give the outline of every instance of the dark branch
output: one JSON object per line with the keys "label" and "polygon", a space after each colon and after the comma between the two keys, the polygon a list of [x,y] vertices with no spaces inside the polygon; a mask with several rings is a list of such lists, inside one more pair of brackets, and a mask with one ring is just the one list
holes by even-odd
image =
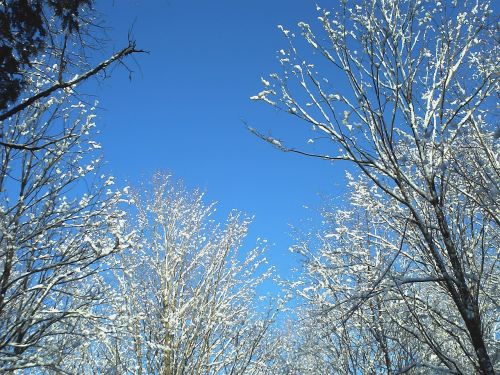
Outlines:
{"label": "dark branch", "polygon": [[146,51],[135,49],[135,42],[129,42],[129,45],[125,48],[118,52],[108,59],[102,62],[92,69],[78,76],[71,80],[64,82],[59,82],[35,95],[27,99],[21,103],[8,110],[0,115],[0,122],[23,110],[35,102],[42,98],[47,97],[56,91],[74,86],[85,80],[106,69],[110,65],[116,61],[119,61],[130,54],[137,53],[143,53]]}
{"label": "dark branch", "polygon": [[30,146],[34,143],[22,144],[21,144],[5,142],[0,141],[0,145],[5,146],[3,147],[21,150],[34,152],[47,147],[51,145],[61,141],[69,138],[74,136],[70,134],[60,138],[52,140],[41,145],[34,146]]}
{"label": "dark branch", "polygon": [[284,152],[288,152],[310,157],[318,158],[323,160],[336,161],[352,161],[354,160],[348,157],[338,156],[336,157],[323,154],[319,154],[311,153],[284,146],[282,142],[270,136],[266,136],[259,132],[255,129],[247,125],[247,129],[253,134],[259,138],[269,143],[278,149]]}

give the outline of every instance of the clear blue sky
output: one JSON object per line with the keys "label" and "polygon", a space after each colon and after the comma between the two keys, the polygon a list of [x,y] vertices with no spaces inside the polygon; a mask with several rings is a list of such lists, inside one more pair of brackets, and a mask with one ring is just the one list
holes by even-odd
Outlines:
{"label": "clear blue sky", "polygon": [[[120,0],[99,9],[105,14],[112,48],[116,50],[125,45],[129,29],[133,23],[133,35],[140,48],[150,51],[149,55],[136,56],[138,64],[130,63],[135,72],[131,82],[123,69],[116,69],[111,79],[105,80],[96,93],[104,110],[100,114],[101,141],[107,166],[121,184],[133,185],[148,178],[156,171],[168,171],[191,187],[206,189],[208,200],[219,202],[219,210],[225,214],[233,207],[255,216],[250,237],[265,237],[272,245],[268,257],[283,275],[294,262],[288,248],[291,244],[289,224],[298,224],[313,214],[302,206],[320,206],[319,194],[338,195],[342,190],[345,165],[337,165],[280,152],[249,133],[242,121],[282,139],[300,129],[288,116],[248,99],[263,88],[259,78],[277,70],[276,52],[287,45],[277,27],[278,23],[293,29],[301,19],[313,22],[317,15],[314,1],[256,0],[239,1],[219,0]],[[304,129],[304,144],[308,138]]]}

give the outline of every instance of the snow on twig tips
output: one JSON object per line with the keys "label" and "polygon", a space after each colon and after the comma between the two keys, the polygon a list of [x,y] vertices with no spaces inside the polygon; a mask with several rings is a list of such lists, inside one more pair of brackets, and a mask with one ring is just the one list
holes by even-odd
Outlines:
{"label": "snow on twig tips", "polygon": [[266,102],[271,105],[275,106],[277,104],[268,98],[267,95],[275,95],[275,92],[272,90],[264,90],[255,95],[250,97],[251,100],[260,100]]}

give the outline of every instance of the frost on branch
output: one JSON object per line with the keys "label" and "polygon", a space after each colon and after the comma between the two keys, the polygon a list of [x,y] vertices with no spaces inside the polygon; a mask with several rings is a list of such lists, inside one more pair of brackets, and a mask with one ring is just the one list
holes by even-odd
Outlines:
{"label": "frost on branch", "polygon": [[137,233],[135,245],[118,256],[110,259],[107,292],[106,312],[113,317],[108,334],[92,342],[84,356],[90,359],[78,371],[101,372],[110,369],[119,373],[216,374],[233,371],[237,373],[258,373],[265,370],[269,328],[274,319],[275,310],[258,311],[257,304],[262,304],[255,289],[270,276],[271,270],[266,268],[262,253],[264,249],[257,247],[241,254],[250,219],[237,212],[231,212],[225,223],[217,223],[212,218],[215,211],[214,205],[204,203],[203,194],[198,191],[191,192],[171,181],[171,177],[158,175],[154,181],[152,190],[134,194],[134,215],[128,216],[127,220]]}
{"label": "frost on branch", "polygon": [[[308,129],[319,131],[330,141],[332,151],[319,149],[286,148],[303,155],[352,161],[363,182],[350,181],[350,209],[336,208],[331,227],[311,243],[298,247],[297,251],[306,257],[306,285],[295,292],[309,303],[303,314],[307,318],[295,348],[292,343],[290,358],[322,358],[318,369],[330,368],[333,373],[358,373],[414,371],[493,374],[498,367],[498,343],[492,338],[498,289],[499,189],[500,171],[496,117],[497,107],[499,50],[497,40],[497,22],[492,3],[471,1],[453,2],[376,0],[364,2],[349,1],[338,2],[332,11],[319,9],[318,24],[299,22],[300,37],[284,31],[287,46],[278,56],[281,72],[270,76],[265,102],[305,122],[304,140],[313,139]],[[314,361],[304,361],[305,368],[297,371],[312,372]],[[323,332],[320,340],[313,333]]]}
{"label": "frost on branch", "polygon": [[0,371],[33,368],[59,369],[67,355],[86,340],[91,327],[99,322],[98,306],[102,303],[103,296],[96,283],[104,258],[129,246],[130,236],[123,226],[123,214],[118,207],[122,194],[116,193],[104,194],[104,184],[100,184],[95,172],[99,165],[99,155],[94,154],[98,144],[90,139],[94,126],[94,107],[75,101],[66,95],[62,94],[35,103],[8,120],[1,122],[2,145],[0,149],[1,168],[0,175]]}

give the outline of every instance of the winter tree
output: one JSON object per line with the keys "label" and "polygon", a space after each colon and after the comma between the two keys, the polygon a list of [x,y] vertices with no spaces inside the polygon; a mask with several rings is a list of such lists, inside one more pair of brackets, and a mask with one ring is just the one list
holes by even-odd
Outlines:
{"label": "winter tree", "polygon": [[[354,180],[350,177],[350,194],[348,206],[323,209],[324,229],[301,240],[293,249],[303,257],[305,273],[293,288],[306,305],[298,313],[304,323],[297,340],[303,340],[299,353],[303,355],[314,354],[317,359],[315,368],[334,368],[336,373],[450,373],[449,369],[442,366],[442,360],[454,365],[453,373],[466,373],[471,371],[474,357],[472,352],[461,349],[466,346],[467,337],[460,327],[461,318],[450,303],[445,291],[432,284],[426,260],[420,256],[418,234],[406,226],[405,243],[401,242],[401,228],[405,228],[405,222],[397,206],[391,205],[390,201],[381,199],[381,194],[365,180]],[[495,317],[495,303],[487,302],[483,306],[488,335],[492,334]],[[489,294],[496,284],[495,276],[491,274],[491,278],[485,287]],[[493,340],[488,341],[494,347]]]}
{"label": "winter tree", "polygon": [[105,309],[113,322],[106,330],[106,335],[89,344],[86,351],[80,353],[80,357],[68,362],[76,365],[69,372],[80,373],[154,374],[174,375],[185,374],[252,374],[265,373],[269,329],[276,313],[276,306],[261,300],[256,290],[270,275],[271,270],[265,267],[265,259],[262,255],[263,248],[259,246],[245,253],[241,252],[250,220],[240,213],[232,212],[224,224],[217,223],[212,217],[216,211],[214,205],[204,203],[203,194],[198,191],[188,191],[179,184],[173,183],[168,176],[156,175],[152,191],[132,194],[133,208],[127,220],[136,232],[135,245],[110,260],[110,274],[106,276],[108,303]]}
{"label": "winter tree", "polygon": [[0,124],[5,144],[1,148],[0,205],[0,369],[5,370],[39,366],[55,366],[61,351],[71,350],[72,341],[85,334],[78,329],[82,320],[92,319],[94,306],[100,301],[99,291],[86,279],[98,271],[101,259],[126,246],[127,240],[123,235],[123,218],[117,207],[121,194],[111,192],[112,179],[97,174],[99,161],[95,153],[99,146],[89,135],[95,126],[93,108],[69,98],[63,94],[39,101]]}
{"label": "winter tree", "polygon": [[[28,73],[33,69],[40,71],[42,60],[52,65],[57,64],[57,77],[52,83],[52,87],[57,81],[60,85],[69,87],[66,77],[81,73],[83,66],[91,67],[87,60],[89,51],[94,51],[103,45],[102,24],[97,13],[93,8],[94,0],[33,0],[29,1],[21,0],[7,0],[0,3],[0,110],[4,111],[19,99],[27,99],[25,90],[29,84],[31,77]],[[1,121],[16,112],[11,109],[0,116]],[[50,54],[53,60],[39,59]],[[43,91],[36,93],[42,95]]]}
{"label": "winter tree", "polygon": [[[394,373],[408,372],[468,374],[472,373],[493,374],[500,364],[498,343],[493,334],[498,319],[499,281],[498,253],[499,243],[499,131],[495,118],[499,63],[496,16],[490,2],[465,1],[349,0],[340,2],[332,12],[318,8],[321,33],[305,22],[299,23],[301,38],[281,27],[289,47],[279,52],[282,72],[263,80],[264,90],[252,98],[287,112],[312,128],[308,146],[299,147],[256,133],[279,149],[328,160],[344,160],[352,163],[363,177],[350,179],[350,207],[337,209],[329,228],[314,242],[305,241],[295,249],[306,256],[306,280],[301,294],[311,303],[306,313],[312,316],[324,335],[314,343],[330,354],[324,354],[343,373],[375,372]],[[331,76],[321,74],[327,69],[331,70]]]}
{"label": "winter tree", "polygon": [[[62,34],[55,32],[70,3],[65,3],[58,17],[44,19],[50,29],[52,46],[41,56],[38,50],[19,55],[14,49],[23,45],[11,46],[12,56],[27,59],[20,62],[14,75],[22,74],[22,89],[0,105],[4,111],[0,113],[0,371],[10,373],[49,370],[60,371],[64,357],[84,341],[93,324],[98,324],[101,318],[99,306],[102,301],[102,292],[93,281],[103,266],[102,259],[127,247],[130,237],[125,232],[123,213],[119,208],[121,193],[110,190],[114,180],[99,173],[99,144],[93,140],[95,121],[95,105],[83,102],[75,94],[76,85],[102,72],[113,63],[136,51],[133,43],[99,64],[91,66],[78,58],[81,38],[72,38],[70,33]],[[14,7],[18,2],[2,2],[2,32],[14,33],[20,38],[24,38],[19,27],[27,24],[12,18],[19,9]],[[2,77],[10,65],[1,60]],[[57,13],[58,2],[50,2],[50,9]],[[9,42],[7,38],[2,43],[2,49]],[[79,24],[81,32],[87,26]]]}
{"label": "winter tree", "polygon": [[41,0],[34,1],[8,0],[0,3],[0,77],[1,81],[0,88],[0,110],[4,110],[6,106],[17,100],[27,82],[24,73],[30,66],[34,58],[46,48],[51,48],[52,37],[62,32],[66,34],[66,38],[79,33],[79,27],[83,20],[80,13],[81,8],[88,12],[91,1],[87,0],[65,1],[49,1],[45,2]]}

